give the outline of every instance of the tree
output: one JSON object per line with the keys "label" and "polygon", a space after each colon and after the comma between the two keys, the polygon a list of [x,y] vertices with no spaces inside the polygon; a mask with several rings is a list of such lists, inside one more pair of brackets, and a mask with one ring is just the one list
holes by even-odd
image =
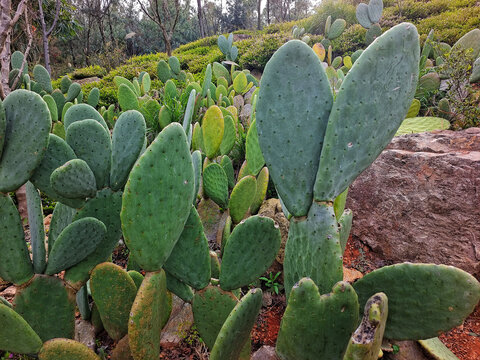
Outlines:
{"label": "tree", "polygon": [[137,0],[144,14],[154,22],[157,24],[161,31],[165,46],[165,50],[169,56],[171,56],[172,50],[172,38],[179,19],[180,13],[182,10],[180,4],[180,0],[146,0],[147,6],[144,2],[144,0]]}
{"label": "tree", "polygon": [[47,31],[47,26],[43,8],[43,0],[38,0],[39,12],[39,19],[41,24],[42,30],[42,38],[43,42],[44,52],[45,67],[50,74],[51,72],[50,62],[49,47],[49,42],[48,38],[52,33],[57,23],[59,16],[61,4],[61,0],[56,0],[55,7],[55,13],[54,17],[50,26]]}
{"label": "tree", "polygon": [[202,38],[206,36],[206,34],[204,26],[204,21],[203,17],[201,0],[197,0],[197,14],[199,23],[200,37]]}
{"label": "tree", "polygon": [[21,17],[22,13],[26,12],[26,8],[27,0],[20,0],[12,17],[12,0],[0,0],[0,42],[1,50],[0,54],[1,72],[0,96],[2,99],[6,97],[10,91],[8,84],[10,68],[11,50],[11,38],[13,29]]}

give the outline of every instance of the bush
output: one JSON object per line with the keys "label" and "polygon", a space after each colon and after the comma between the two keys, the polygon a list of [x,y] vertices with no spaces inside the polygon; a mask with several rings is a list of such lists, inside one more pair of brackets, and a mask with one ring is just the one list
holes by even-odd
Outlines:
{"label": "bush", "polygon": [[104,68],[98,65],[91,65],[93,66],[84,67],[86,68],[77,69],[72,73],[70,75],[71,78],[76,79],[82,79],[92,77],[97,77],[101,78],[107,74],[107,70]]}
{"label": "bush", "polygon": [[365,29],[359,24],[354,24],[345,30],[343,34],[338,38],[332,41],[332,49],[334,53],[343,56],[350,55],[357,50],[362,49],[366,47],[365,42],[366,29]]}
{"label": "bush", "polygon": [[357,23],[356,16],[356,7],[353,5],[343,1],[333,0],[322,1],[321,5],[316,9],[315,14],[306,20],[305,28],[307,33],[316,34],[324,34],[325,23],[328,17],[331,16],[333,21],[339,18],[343,18],[347,23],[349,25]]}
{"label": "bush", "polygon": [[277,34],[266,34],[238,42],[237,45],[239,48],[240,58],[238,62],[241,67],[247,69],[256,69],[263,70],[266,64],[276,50],[286,42],[292,38],[285,33],[279,33]]}

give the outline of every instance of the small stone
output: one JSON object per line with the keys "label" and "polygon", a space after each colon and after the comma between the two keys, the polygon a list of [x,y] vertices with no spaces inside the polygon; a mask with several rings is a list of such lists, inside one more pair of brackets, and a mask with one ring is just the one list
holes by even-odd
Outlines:
{"label": "small stone", "polygon": [[6,288],[2,291],[0,292],[0,296],[4,297],[6,300],[10,301],[15,297],[16,291],[16,287],[12,285]]}
{"label": "small stone", "polygon": [[343,280],[347,282],[352,283],[359,279],[363,278],[363,274],[359,271],[355,269],[347,268],[343,267]]}
{"label": "small stone", "polygon": [[133,356],[131,354],[129,346],[129,339],[127,334],[126,336],[121,339],[117,344],[111,355],[111,360],[134,360]]}
{"label": "small stone", "polygon": [[244,99],[242,95],[236,95],[233,100],[233,105],[237,108],[239,112],[241,111],[244,105]]}
{"label": "small stone", "polygon": [[273,294],[269,291],[264,291],[262,297],[262,306],[267,307],[271,306],[273,302],[272,295]]}
{"label": "small stone", "polygon": [[75,321],[75,340],[85,345],[94,351],[95,351],[95,331],[94,327],[90,322],[80,319]]}
{"label": "small stone", "polygon": [[275,348],[271,346],[268,346],[264,345],[259,349],[255,352],[251,358],[251,360],[279,360],[279,359],[275,352]]}

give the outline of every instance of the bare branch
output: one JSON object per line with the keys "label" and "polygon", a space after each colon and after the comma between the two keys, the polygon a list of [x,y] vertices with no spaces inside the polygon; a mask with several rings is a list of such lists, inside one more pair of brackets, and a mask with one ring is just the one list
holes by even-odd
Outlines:
{"label": "bare branch", "polygon": [[51,34],[55,27],[59,17],[60,7],[61,9],[61,4],[60,0],[56,0],[56,11],[55,15],[54,20],[50,28],[46,33],[47,38],[50,34]]}
{"label": "bare branch", "polygon": [[29,54],[31,46],[33,41],[33,37],[31,32],[30,23],[28,17],[28,11],[26,7],[25,9],[25,26],[28,37],[28,43],[26,49],[24,53],[24,57],[22,63],[22,64],[19,70],[19,74],[17,75],[15,80],[12,85],[12,89],[15,89],[22,76],[24,68],[25,68],[27,62],[27,58]]}

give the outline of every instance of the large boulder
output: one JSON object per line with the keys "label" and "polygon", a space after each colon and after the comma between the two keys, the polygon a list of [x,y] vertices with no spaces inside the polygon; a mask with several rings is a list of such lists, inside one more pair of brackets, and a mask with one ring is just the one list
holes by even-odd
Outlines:
{"label": "large boulder", "polygon": [[432,133],[413,134],[396,137],[387,148],[369,168],[352,184],[346,205],[354,211],[353,235],[366,244],[383,260],[393,263],[407,261],[453,265],[469,272],[476,276],[480,276],[480,128],[473,128],[463,131],[440,131]]}

